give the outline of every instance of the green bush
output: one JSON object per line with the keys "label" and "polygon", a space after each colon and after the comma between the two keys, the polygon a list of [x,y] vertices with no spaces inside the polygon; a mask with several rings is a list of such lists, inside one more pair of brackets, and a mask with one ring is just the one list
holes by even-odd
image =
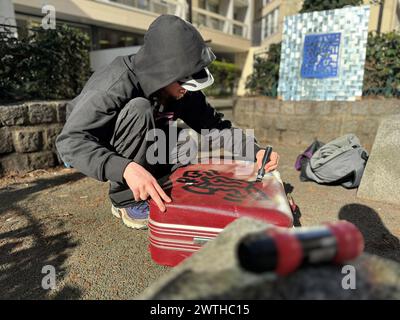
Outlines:
{"label": "green bush", "polygon": [[400,98],[400,32],[393,32],[389,33],[379,35],[372,33],[369,34],[366,58],[364,79],[363,88],[363,95],[383,95],[387,97],[395,96]]}
{"label": "green bush", "polygon": [[214,78],[214,84],[204,90],[205,94],[209,96],[229,96],[234,94],[235,87],[240,77],[241,71],[235,64],[221,61],[216,60],[208,67],[210,71]]}
{"label": "green bush", "polygon": [[343,8],[343,7],[348,5],[353,6],[357,6],[363,4],[363,0],[304,0],[302,8],[299,13],[304,13],[308,12],[317,11],[329,10]]}
{"label": "green bush", "polygon": [[0,33],[0,100],[11,101],[33,99],[67,99],[72,98],[78,94],[90,75],[89,50],[89,40],[88,36],[76,29],[63,25],[54,30],[33,29],[26,37],[16,38],[5,32]]}
{"label": "green bush", "polygon": [[277,97],[277,91],[279,80],[279,72],[281,49],[281,43],[276,44],[271,44],[266,58],[261,56],[255,57],[253,68],[253,73],[247,78],[246,87],[253,94],[260,95],[264,95],[273,97]]}

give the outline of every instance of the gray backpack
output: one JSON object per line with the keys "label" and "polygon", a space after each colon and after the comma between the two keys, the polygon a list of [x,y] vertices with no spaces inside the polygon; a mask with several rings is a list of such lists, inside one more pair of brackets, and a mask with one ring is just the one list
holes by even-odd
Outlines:
{"label": "gray backpack", "polygon": [[358,187],[368,158],[368,153],[365,149],[361,147],[358,137],[353,134],[347,134],[324,145],[315,152],[307,163],[305,173],[307,178],[321,184],[341,184],[343,187],[350,188]]}

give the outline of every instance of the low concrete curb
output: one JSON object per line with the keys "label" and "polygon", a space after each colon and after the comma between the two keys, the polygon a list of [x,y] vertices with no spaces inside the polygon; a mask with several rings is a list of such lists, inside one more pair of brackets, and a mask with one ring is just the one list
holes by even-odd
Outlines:
{"label": "low concrete curb", "polygon": [[382,121],[377,133],[368,162],[365,169],[357,195],[360,198],[391,203],[400,205],[400,153],[400,115],[386,118]]}

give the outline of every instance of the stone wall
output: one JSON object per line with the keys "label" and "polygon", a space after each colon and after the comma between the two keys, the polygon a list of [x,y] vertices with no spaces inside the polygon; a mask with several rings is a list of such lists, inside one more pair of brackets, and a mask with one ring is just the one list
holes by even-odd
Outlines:
{"label": "stone wall", "polygon": [[66,101],[48,102],[43,102],[37,101],[11,105],[0,105],[0,176],[10,173],[18,173],[55,166],[59,163],[55,147],[55,139],[62,129],[65,120],[66,106]]}
{"label": "stone wall", "polygon": [[359,137],[363,146],[370,151],[381,119],[389,115],[400,114],[400,99],[366,99],[354,102],[347,102],[329,101],[325,102],[313,101],[281,101],[265,97],[243,97],[236,100],[234,107],[234,123],[240,127],[255,129],[255,134],[258,140],[263,143],[281,143],[293,145],[309,145],[316,138],[325,143],[347,133],[354,133]]}
{"label": "stone wall", "polygon": [[[255,129],[256,136],[261,143],[280,143],[307,146],[316,138],[324,142],[328,141],[347,133],[355,133],[360,139],[363,146],[370,150],[372,146],[381,119],[391,115],[400,114],[400,99],[367,99],[355,102],[327,102],[305,101],[300,102],[282,101],[265,97],[242,97],[235,100],[233,113],[234,121],[239,127]],[[0,105],[0,176],[9,173],[27,171],[55,166],[59,163],[54,144],[55,139],[61,130],[65,121],[66,101],[57,101],[45,102],[37,101],[11,105]]]}

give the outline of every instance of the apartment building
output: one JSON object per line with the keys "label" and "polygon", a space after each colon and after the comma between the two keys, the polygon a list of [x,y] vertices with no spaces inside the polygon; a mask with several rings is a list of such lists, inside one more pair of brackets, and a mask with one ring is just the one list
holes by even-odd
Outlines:
{"label": "apartment building", "polygon": [[[192,9],[190,14],[188,0],[0,0],[0,21],[10,22],[14,20],[18,26],[38,26],[46,12],[42,12],[43,5],[53,5],[56,11],[56,23],[64,23],[80,29],[88,34],[91,40],[91,67],[95,69],[111,61],[115,56],[127,54],[136,52],[143,43],[144,34],[148,27],[155,18],[161,14],[173,14],[187,20],[192,16],[192,22],[199,30],[203,37],[213,49],[218,59],[233,62],[242,69],[242,76],[239,82],[238,91],[239,96],[246,93],[245,86],[246,78],[252,71],[254,55],[266,53],[270,44],[280,42],[282,38],[282,29],[284,17],[298,13],[302,6],[303,0],[192,0]],[[371,8],[370,31],[377,31],[386,32],[400,28],[400,0],[385,0],[383,5],[373,4]],[[363,0],[368,4],[372,0]]]}
{"label": "apartment building", "polygon": [[[109,62],[114,56],[137,51],[143,43],[144,34],[153,20],[161,14],[173,14],[187,20],[189,16],[189,6],[187,0],[46,0],[0,0],[12,2],[14,9],[17,26],[32,26],[39,25],[45,13],[41,12],[44,5],[53,5],[56,11],[56,20],[59,24],[64,23],[80,29],[88,34],[91,40],[91,58],[92,68],[96,69],[105,63]],[[198,28],[204,39],[208,41],[219,59],[236,63],[241,67],[251,45],[251,29],[254,12],[252,0],[192,0],[192,21]]]}

